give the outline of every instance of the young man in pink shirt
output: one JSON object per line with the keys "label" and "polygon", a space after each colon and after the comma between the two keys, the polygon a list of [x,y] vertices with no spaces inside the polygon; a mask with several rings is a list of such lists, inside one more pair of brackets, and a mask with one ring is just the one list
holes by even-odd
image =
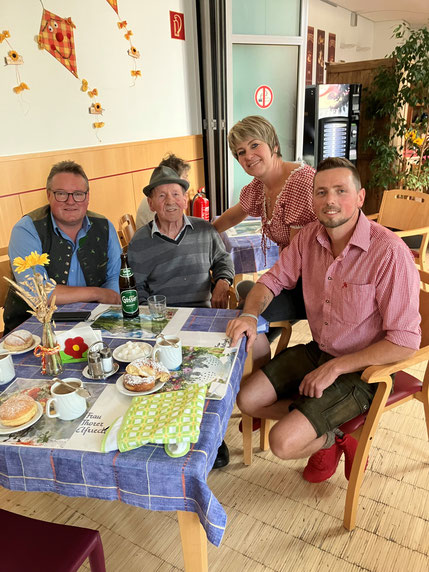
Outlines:
{"label": "young man in pink shirt", "polygon": [[245,334],[248,338],[247,346],[251,347],[256,337],[257,317],[283,288],[292,289],[302,276],[304,300],[313,341],[288,348],[263,368],[252,375],[236,397],[240,410],[251,416],[278,420],[270,432],[270,447],[274,454],[283,459],[310,458],[303,475],[307,481],[320,482],[334,474],[342,453],[346,451],[346,475],[348,479],[357,441],[337,430],[340,425],[366,411],[370,407],[376,388],[360,380],[361,373],[367,366],[394,362],[411,356],[420,345],[419,276],[408,247],[391,231],[367,219],[361,211],[365,196],[357,170],[347,159],[329,158],[320,163],[314,181],[313,206],[318,220],[305,226],[283,252],[274,267],[259,279],[247,298],[242,315],[228,324],[227,333],[235,346]]}

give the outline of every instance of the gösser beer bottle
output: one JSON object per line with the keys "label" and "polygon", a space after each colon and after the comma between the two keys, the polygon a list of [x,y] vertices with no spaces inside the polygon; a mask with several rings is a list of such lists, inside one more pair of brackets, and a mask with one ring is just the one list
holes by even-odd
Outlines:
{"label": "g\u00f6sser beer bottle", "polygon": [[139,316],[139,308],[138,297],[136,289],[135,279],[131,268],[129,267],[126,253],[121,253],[121,266],[119,278],[119,285],[123,317],[126,318],[134,318]]}

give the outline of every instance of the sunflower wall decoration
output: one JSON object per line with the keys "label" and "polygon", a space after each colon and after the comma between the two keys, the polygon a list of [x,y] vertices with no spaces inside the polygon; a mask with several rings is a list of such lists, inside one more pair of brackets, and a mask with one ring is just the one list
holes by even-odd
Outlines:
{"label": "sunflower wall decoration", "polygon": [[[75,50],[74,35],[73,31],[76,27],[70,17],[64,18],[53,13],[43,8],[42,18],[39,33],[37,40],[40,49],[47,51],[69,71],[78,79],[76,55]],[[82,92],[86,92],[91,99],[99,95],[97,88],[90,89],[87,80],[83,79],[80,88]],[[89,114],[102,114],[103,110],[100,103],[92,104],[89,109]],[[97,133],[100,128],[104,126],[104,122],[97,122],[92,123],[93,130],[95,129],[97,139],[101,141]]]}
{"label": "sunflower wall decoration", "polygon": [[129,43],[129,48],[127,51],[128,55],[133,59],[133,68],[130,72],[133,79],[133,84],[132,82],[131,87],[135,86],[136,79],[141,76],[141,70],[137,69],[137,65],[136,61],[140,58],[140,54],[137,48],[133,44],[131,38],[133,34],[132,30],[128,28],[127,21],[121,19],[118,11],[117,0],[106,0],[109,4],[117,14],[119,20],[117,24],[119,29],[124,31],[124,37]]}
{"label": "sunflower wall decoration", "polygon": [[9,41],[10,37],[10,32],[7,30],[3,30],[0,34],[0,45],[5,41],[9,49],[5,58],[4,57],[5,65],[13,65],[15,66],[17,85],[13,87],[14,93],[19,94],[26,90],[30,90],[27,84],[21,81],[20,72],[19,68],[24,62],[22,56],[14,49]]}

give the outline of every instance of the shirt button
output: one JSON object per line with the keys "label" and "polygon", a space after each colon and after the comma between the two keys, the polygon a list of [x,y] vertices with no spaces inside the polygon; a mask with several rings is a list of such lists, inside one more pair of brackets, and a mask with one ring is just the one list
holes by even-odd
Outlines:
{"label": "shirt button", "polygon": [[324,301],[329,304],[331,302],[329,301],[331,300],[327,299]]}
{"label": "shirt button", "polygon": [[71,264],[68,262],[64,263],[68,266]]}
{"label": "shirt button", "polygon": [[332,277],[328,277],[328,280],[332,280]]}

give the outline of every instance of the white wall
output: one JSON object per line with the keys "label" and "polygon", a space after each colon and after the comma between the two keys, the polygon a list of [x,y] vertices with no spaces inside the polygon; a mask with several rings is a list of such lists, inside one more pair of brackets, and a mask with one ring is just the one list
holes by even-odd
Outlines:
{"label": "white wall", "polygon": [[[314,49],[316,54],[317,29],[325,30],[325,61],[327,61],[328,49],[328,33],[336,33],[336,47],[335,62],[344,61],[349,62],[382,58],[388,56],[397,44],[397,40],[391,38],[393,30],[400,22],[373,22],[358,15],[356,28],[350,25],[350,11],[339,7],[333,7],[319,0],[309,0],[309,6],[308,25],[314,27],[315,40]],[[314,54],[313,61],[313,80],[315,82],[316,58]]]}
{"label": "white wall", "polygon": [[392,38],[393,30],[403,21],[390,21],[386,22],[378,22],[374,23],[374,38],[373,49],[374,59],[384,58],[390,55],[398,44],[398,40],[396,38]]}
{"label": "white wall", "polygon": [[[92,121],[105,121],[105,127],[97,131],[102,143],[107,144],[184,136],[201,133],[195,6],[193,0],[118,0],[119,14],[133,32],[132,40],[142,56],[136,63],[143,75],[132,88],[132,59],[127,53],[130,44],[123,37],[124,31],[118,29],[116,14],[106,0],[50,0],[45,9],[62,17],[71,17],[76,27],[74,34],[79,80],[46,50],[39,50],[34,38],[38,34],[42,15],[41,3],[36,0],[20,0],[0,3],[0,30],[9,29],[11,36],[9,41],[15,51],[23,56],[24,64],[19,69],[22,81],[28,84],[30,90],[17,95],[11,90],[17,84],[15,65],[0,67],[0,122],[2,135],[0,139],[0,156],[98,145]],[[170,38],[169,10],[185,13],[185,41]],[[105,110],[102,117],[88,114],[88,109],[93,100],[80,90],[82,77],[87,79],[90,87],[97,87],[99,94],[97,99]],[[0,55],[2,59],[10,49],[4,41],[0,46]]]}

